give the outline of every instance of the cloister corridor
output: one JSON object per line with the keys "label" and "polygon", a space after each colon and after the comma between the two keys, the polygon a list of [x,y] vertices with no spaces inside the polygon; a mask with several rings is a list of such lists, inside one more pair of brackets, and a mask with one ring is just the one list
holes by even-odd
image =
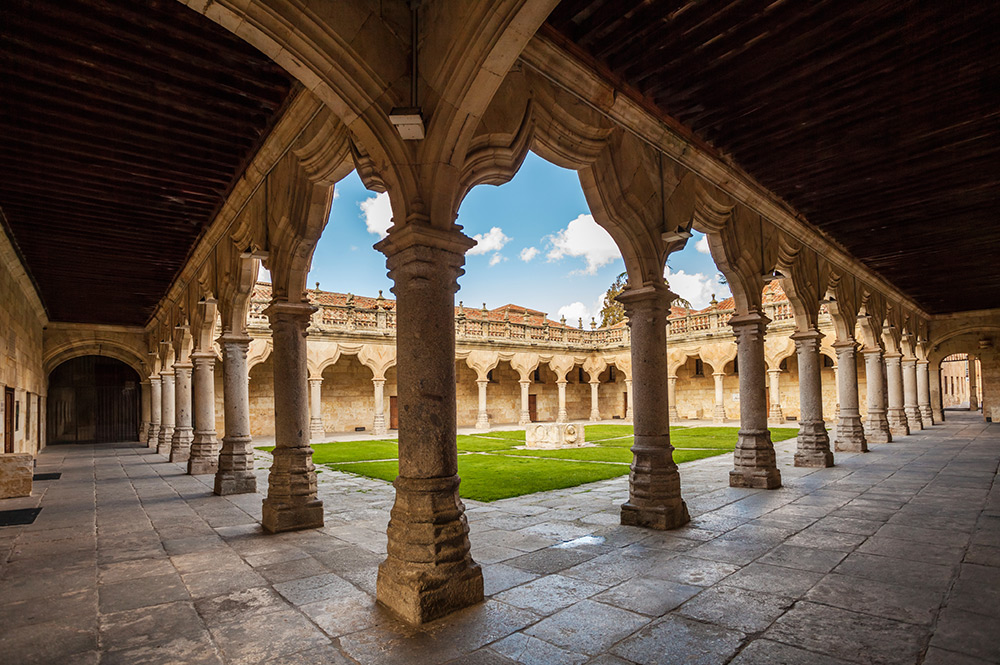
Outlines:
{"label": "cloister corridor", "polygon": [[[261,499],[257,494],[214,496],[210,476],[196,476],[137,443],[51,446],[39,453],[36,473],[61,473],[59,480],[39,481],[32,497],[0,501],[2,509],[42,507],[33,525],[0,527],[0,652],[3,663],[230,663],[407,663],[601,663],[809,664],[868,663],[978,664],[1000,662],[1000,484],[996,483],[1000,449],[1000,425],[983,423],[978,415],[948,411],[948,421],[862,454],[838,453],[834,469],[792,467],[795,439],[775,445],[785,486],[772,491],[729,488],[730,454],[684,464],[680,476],[693,521],[679,530],[660,532],[619,525],[619,506],[628,495],[627,477],[485,504],[467,501],[473,556],[483,567],[487,600],[422,628],[405,627],[374,603],[376,567],[385,557],[385,531],[394,491],[387,483],[326,471],[319,476],[326,517],[323,529],[267,535],[260,528]],[[258,487],[267,487],[265,468],[258,468]]]}

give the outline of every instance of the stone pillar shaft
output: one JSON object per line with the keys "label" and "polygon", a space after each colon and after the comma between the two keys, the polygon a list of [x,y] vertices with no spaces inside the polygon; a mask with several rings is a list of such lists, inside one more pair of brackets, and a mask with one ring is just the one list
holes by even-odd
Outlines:
{"label": "stone pillar shaft", "polygon": [[908,435],[909,429],[904,410],[903,387],[903,381],[901,363],[901,355],[897,353],[885,355],[886,380],[888,397],[887,420],[891,434],[896,437]]}
{"label": "stone pillar shaft", "polygon": [[823,411],[820,356],[819,349],[823,334],[816,330],[807,330],[795,333],[791,336],[796,346],[799,381],[800,405],[799,428],[794,465],[800,467],[829,467],[834,465],[833,454],[830,449],[830,442],[823,416]]}
{"label": "stone pillar shaft", "polygon": [[856,359],[856,351],[857,343],[852,338],[844,341],[838,341],[834,345],[838,358],[838,385],[839,415],[836,434],[835,447],[836,451],[855,452],[868,452],[867,443],[861,421],[858,398],[859,392]]}
{"label": "stone pillar shaft", "polygon": [[193,438],[192,411],[192,365],[187,362],[174,364],[175,379],[176,422],[171,442],[170,455],[170,462],[187,462],[190,456],[190,450]]}
{"label": "stone pillar shaft", "polygon": [[322,415],[322,385],[323,379],[320,377],[308,377],[309,395],[309,412],[310,416],[309,425],[311,442],[320,442],[325,436],[325,430]]}
{"label": "stone pillar shaft", "polygon": [[769,319],[758,311],[745,315],[732,317],[729,322],[733,329],[737,339],[739,367],[740,407],[740,428],[734,456],[734,468],[730,474],[730,485],[734,487],[748,487],[766,489],[773,489],[781,486],[781,479],[767,423],[767,412],[765,394],[765,380],[764,335]]}
{"label": "stone pillar shaft", "polygon": [[566,387],[568,382],[565,377],[557,380],[558,402],[557,423],[563,423],[568,422],[568,415],[566,405]]}
{"label": "stone pillar shaft", "polygon": [[626,421],[632,422],[633,418],[633,409],[634,411],[633,402],[634,402],[633,395],[633,380],[630,378],[625,379],[626,391],[626,399],[627,405],[625,417]]}
{"label": "stone pillar shaft", "polygon": [[159,435],[157,453],[169,455],[175,424],[176,397],[175,392],[175,376],[172,366],[169,370],[161,372],[161,396],[162,400],[161,413],[161,423]]}
{"label": "stone pillar shaft", "polygon": [[306,329],[316,308],[308,303],[276,300],[265,311],[272,329],[274,389],[275,447],[272,452],[273,460],[268,479],[268,493],[262,505],[262,527],[272,533],[323,526],[323,503],[317,496],[317,481],[309,438],[310,426],[306,340]]}
{"label": "stone pillar shaft", "polygon": [[194,432],[188,464],[188,473],[192,475],[213,474],[218,470],[218,450],[219,446],[215,429],[215,377],[214,370],[216,358],[212,350],[191,353],[193,365],[193,398]]}
{"label": "stone pillar shaft", "polygon": [[376,435],[383,435],[387,433],[386,418],[385,420],[384,392],[385,378],[373,378],[374,404],[374,417],[373,430]]}
{"label": "stone pillar shaft", "polygon": [[969,406],[970,410],[977,410],[979,406],[977,362],[975,358],[970,356],[968,359],[968,388]]}
{"label": "stone pillar shaft", "polygon": [[676,407],[676,386],[678,377],[674,375],[668,375],[668,401],[669,405],[668,410],[668,414],[671,421],[676,421],[680,419],[678,411]]}
{"label": "stone pillar shaft", "polygon": [[459,492],[457,437],[454,296],[464,260],[464,253],[474,242],[460,233],[430,229],[413,223],[395,230],[375,247],[385,254],[397,301],[397,377],[399,412],[399,474],[394,483],[396,495],[388,527],[387,558],[379,567],[376,598],[409,623],[422,624],[483,600],[483,571],[471,558],[468,526]]}
{"label": "stone pillar shaft", "polygon": [[159,430],[161,426],[162,400],[161,379],[159,375],[150,377],[150,421],[147,436],[147,446],[152,447],[156,447],[158,443]]}
{"label": "stone pillar shaft", "polygon": [[725,372],[713,372],[715,400],[714,404],[713,419],[714,423],[724,423],[726,420],[726,415],[724,403],[724,384]]}
{"label": "stone pillar shaft", "polygon": [[918,360],[916,364],[917,400],[922,422],[926,427],[934,424],[933,412],[931,405],[930,386],[929,363],[927,360]]}
{"label": "stone pillar shaft", "polygon": [[884,374],[883,354],[881,348],[864,349],[866,372],[866,385],[867,413],[864,432],[867,443],[887,443],[892,441],[892,434],[887,416],[886,401],[886,384],[883,380]]}
{"label": "stone pillar shaft", "polygon": [[521,425],[529,424],[531,422],[530,407],[530,397],[529,392],[531,381],[529,380],[519,380],[520,387],[521,403],[520,415],[518,424]]}
{"label": "stone pillar shaft", "polygon": [[902,361],[903,382],[904,394],[904,410],[908,424],[911,430],[919,430],[923,428],[917,397],[916,359],[904,357]]}
{"label": "stone pillar shaft", "polygon": [[489,417],[487,407],[487,392],[488,380],[477,380],[478,396],[478,405],[477,420],[475,426],[477,430],[490,430]]}
{"label": "stone pillar shaft", "polygon": [[595,422],[601,420],[599,405],[599,388],[600,384],[599,381],[590,381],[591,393],[591,408],[589,418],[590,422]]}
{"label": "stone pillar shaft", "polygon": [[784,422],[784,416],[780,401],[780,377],[782,370],[778,369],[767,369],[768,381],[768,393],[770,405],[768,411],[768,421],[775,424],[780,424]]}
{"label": "stone pillar shaft", "polygon": [[249,392],[247,354],[251,338],[244,333],[227,333],[218,338],[223,352],[223,384],[225,433],[218,461],[218,468],[215,478],[215,494],[222,495],[257,492],[250,427]]}
{"label": "stone pillar shaft", "polygon": [[671,302],[676,296],[664,288],[627,289],[618,299],[625,305],[631,341],[632,379],[635,385],[633,414],[634,432],[633,459],[630,469],[630,485],[629,500],[621,508],[621,521],[623,525],[641,526],[663,530],[680,527],[690,520],[686,505],[681,496],[680,480],[677,466],[673,460],[669,429],[669,391],[667,377],[666,319]]}
{"label": "stone pillar shaft", "polygon": [[149,430],[151,423],[150,380],[140,381],[141,399],[141,410],[142,418],[139,433],[139,439],[140,443],[146,443],[148,439]]}

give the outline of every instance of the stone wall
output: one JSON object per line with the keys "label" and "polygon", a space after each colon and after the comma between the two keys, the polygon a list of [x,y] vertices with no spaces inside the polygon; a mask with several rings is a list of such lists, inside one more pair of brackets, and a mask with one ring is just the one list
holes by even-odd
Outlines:
{"label": "stone wall", "polygon": [[8,388],[13,389],[14,405],[14,452],[35,454],[44,444],[46,379],[43,361],[43,328],[47,322],[41,303],[10,244],[5,232],[0,229],[0,350],[0,442],[4,441],[5,431],[4,394]]}

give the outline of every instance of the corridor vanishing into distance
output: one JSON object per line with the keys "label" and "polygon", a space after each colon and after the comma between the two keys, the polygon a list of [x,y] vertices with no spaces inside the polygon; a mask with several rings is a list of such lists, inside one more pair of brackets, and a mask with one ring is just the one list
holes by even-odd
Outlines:
{"label": "corridor vanishing into distance", "polygon": [[[376,567],[386,556],[386,527],[395,492],[388,483],[326,470],[318,476],[326,523],[321,529],[264,535],[259,494],[213,495],[212,476],[187,476],[185,467],[138,443],[51,446],[39,453],[36,473],[62,473],[58,480],[38,481],[32,497],[5,500],[5,508],[42,507],[33,525],[0,527],[0,652],[5,663],[33,663],[280,663],[287,665],[322,663],[621,663],[978,664],[1000,662],[1000,486],[996,482],[1000,450],[1000,425],[984,423],[977,414],[947,411],[947,421],[860,454],[839,452],[835,468],[793,467],[794,440],[775,444],[784,486],[775,490],[729,488],[730,454],[681,465],[684,496],[692,517],[690,525],[664,532],[620,525],[620,505],[628,495],[627,477],[485,504],[466,500],[473,557],[483,566],[486,602],[417,628],[401,623],[375,602]],[[258,487],[266,487],[267,460],[257,459]]]}

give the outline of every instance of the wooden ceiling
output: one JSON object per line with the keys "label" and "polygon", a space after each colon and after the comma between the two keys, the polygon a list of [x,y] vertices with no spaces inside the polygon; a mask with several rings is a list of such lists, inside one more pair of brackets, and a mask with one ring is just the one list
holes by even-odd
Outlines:
{"label": "wooden ceiling", "polygon": [[933,313],[1000,307],[1000,7],[994,0],[971,0],[959,4],[905,0],[721,0],[563,0],[549,18],[547,31],[607,72],[608,76],[687,126],[868,265]]}
{"label": "wooden ceiling", "polygon": [[175,0],[4,0],[0,5],[0,210],[53,321],[144,325],[197,241],[276,119],[292,89],[292,79],[257,50]]}

